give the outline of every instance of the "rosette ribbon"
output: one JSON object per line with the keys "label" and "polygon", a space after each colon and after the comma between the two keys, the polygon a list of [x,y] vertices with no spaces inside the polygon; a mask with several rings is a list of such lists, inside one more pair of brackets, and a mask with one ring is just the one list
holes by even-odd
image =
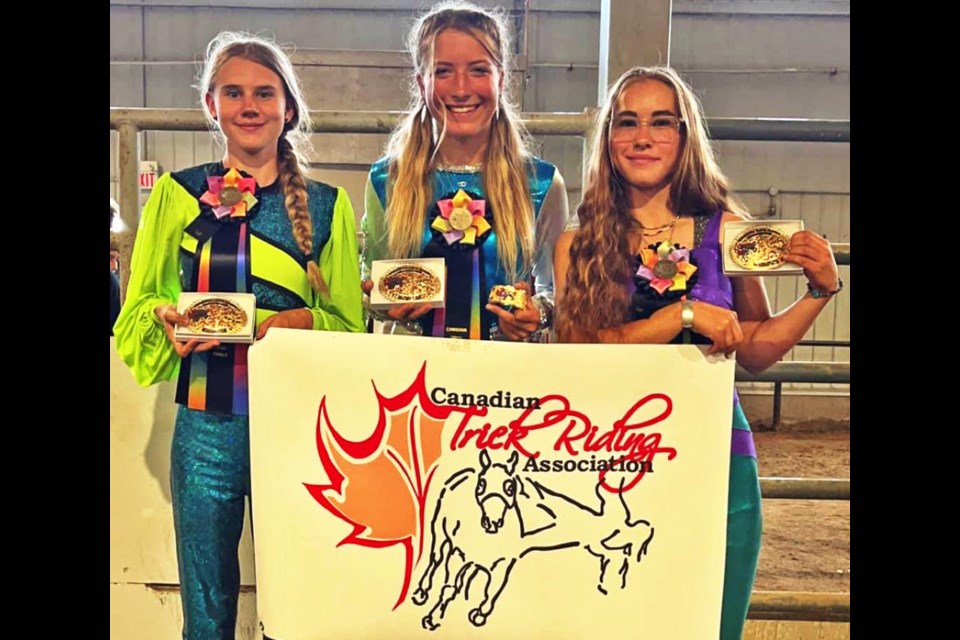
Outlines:
{"label": "rosette ribbon", "polygon": [[436,201],[440,214],[432,221],[431,228],[439,232],[448,244],[476,245],[478,239],[490,230],[491,226],[484,217],[486,205],[485,199],[472,199],[463,189],[459,189],[453,198]]}
{"label": "rosette ribbon", "polygon": [[668,291],[685,291],[689,281],[698,269],[690,260],[690,250],[663,241],[649,248],[641,249],[640,256],[640,265],[636,273],[638,277],[649,281],[649,286],[661,295]]}
{"label": "rosette ribbon", "polygon": [[231,168],[222,176],[207,176],[208,189],[200,198],[201,202],[210,206],[216,218],[221,219],[227,216],[234,218],[244,218],[252,207],[257,203],[257,199],[254,195],[256,188],[256,180],[251,177],[243,177],[237,169]]}

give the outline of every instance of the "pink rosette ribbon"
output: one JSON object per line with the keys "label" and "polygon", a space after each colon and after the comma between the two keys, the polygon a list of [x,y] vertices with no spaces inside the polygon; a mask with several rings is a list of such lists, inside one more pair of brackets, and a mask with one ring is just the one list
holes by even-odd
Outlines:
{"label": "pink rosette ribbon", "polygon": [[236,168],[231,168],[222,176],[207,176],[208,189],[200,198],[200,202],[210,205],[216,218],[221,219],[228,216],[235,218],[243,218],[258,201],[254,194],[256,190],[256,180],[251,177],[243,177]]}
{"label": "pink rosette ribbon", "polygon": [[686,290],[689,278],[697,271],[697,267],[690,262],[690,253],[688,249],[679,247],[664,241],[651,248],[642,249],[640,253],[640,260],[641,264],[637,271],[636,275],[649,281],[650,287],[662,295],[667,291],[682,291]]}
{"label": "pink rosette ribbon", "polygon": [[458,243],[466,245],[475,245],[478,238],[492,228],[485,219],[485,200],[479,199],[471,199],[463,189],[459,189],[453,198],[441,200],[437,202],[440,213],[431,224],[431,228],[439,231],[450,246]]}

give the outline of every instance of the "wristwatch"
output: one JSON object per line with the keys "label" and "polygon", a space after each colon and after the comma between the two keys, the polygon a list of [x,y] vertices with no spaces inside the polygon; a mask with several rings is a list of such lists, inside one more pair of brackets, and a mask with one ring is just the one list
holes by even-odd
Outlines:
{"label": "wristwatch", "polygon": [[838,277],[838,285],[835,291],[825,291],[814,288],[808,280],[807,284],[807,288],[812,298],[816,299],[823,298],[829,298],[837,294],[844,288],[844,284],[841,278]]}

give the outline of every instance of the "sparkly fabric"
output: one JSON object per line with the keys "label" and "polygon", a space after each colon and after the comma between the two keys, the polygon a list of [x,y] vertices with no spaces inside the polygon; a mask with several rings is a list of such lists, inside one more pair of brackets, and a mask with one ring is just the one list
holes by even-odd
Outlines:
{"label": "sparkly fabric", "polygon": [[[720,640],[739,640],[742,635],[760,551],[762,526],[761,501],[755,448],[749,425],[734,390],[734,405],[728,497],[727,536]],[[691,254],[698,268],[698,279],[688,298],[732,310],[734,306],[732,283],[722,270],[722,257],[719,234],[723,211],[708,218],[695,218],[694,247]],[[704,337],[694,334],[695,342],[705,342]]]}
{"label": "sparkly fabric", "polygon": [[[279,179],[272,184],[258,189],[256,195],[259,201],[250,217],[251,234],[267,240],[293,257],[306,269],[305,258],[297,246],[291,231],[289,218],[285,206],[281,183]],[[314,261],[329,238],[332,218],[333,205],[337,197],[337,190],[323,183],[307,181],[308,204],[312,212]],[[296,308],[306,306],[306,302],[290,290],[276,284],[254,278],[251,291],[257,296],[257,307],[277,310]],[[188,191],[198,196],[206,189],[206,179],[208,175],[222,175],[225,170],[221,162],[215,162],[173,173],[173,177]],[[195,285],[192,281],[193,269],[193,254],[181,251],[182,287],[184,291],[195,291]]]}
{"label": "sparkly fabric", "polygon": [[250,495],[248,420],[246,416],[216,416],[181,406],[178,410],[171,452],[171,486],[179,572],[184,615],[183,638],[187,640],[234,640],[240,582],[240,570],[237,550],[242,532],[246,496]]}

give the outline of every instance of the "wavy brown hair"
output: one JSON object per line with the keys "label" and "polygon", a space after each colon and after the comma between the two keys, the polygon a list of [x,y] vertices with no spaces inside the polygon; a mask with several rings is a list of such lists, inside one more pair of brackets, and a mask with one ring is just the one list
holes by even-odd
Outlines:
{"label": "wavy brown hair", "polygon": [[306,176],[307,158],[309,152],[311,127],[309,112],[298,77],[288,56],[275,42],[263,37],[246,33],[225,31],[217,35],[207,46],[204,66],[197,86],[203,111],[216,136],[225,144],[224,136],[205,106],[205,96],[214,91],[216,75],[225,63],[233,58],[238,57],[264,66],[278,75],[283,83],[287,108],[293,108],[293,115],[286,124],[278,141],[277,158],[280,182],[284,195],[284,202],[291,224],[292,234],[298,248],[305,257],[307,278],[314,291],[327,293],[328,289],[313,258],[313,224],[307,200]]}
{"label": "wavy brown hair", "polygon": [[[502,80],[496,116],[492,125],[483,166],[484,195],[493,208],[498,254],[502,267],[515,280],[530,272],[534,247],[534,214],[528,182],[530,151],[530,140],[510,93],[510,84],[506,77],[511,67],[512,49],[504,13],[479,7],[471,3],[456,0],[438,4],[418,20],[408,35],[408,47],[417,77],[422,79],[430,96],[434,69],[434,47],[437,36],[446,29],[454,29],[472,36],[484,47],[497,67]],[[415,80],[411,85],[411,106],[386,145],[389,163],[387,237],[389,255],[395,258],[418,257],[422,250],[422,237],[425,219],[433,197],[432,171],[435,167],[436,154],[445,134],[445,123],[434,121],[425,98]]]}
{"label": "wavy brown hair", "polygon": [[636,67],[624,73],[612,87],[602,108],[598,113],[582,201],[577,210],[579,229],[571,244],[568,270],[557,322],[558,337],[562,341],[593,340],[599,330],[621,325],[628,319],[629,285],[633,272],[631,238],[637,225],[629,214],[628,186],[612,161],[610,146],[611,120],[624,90],[633,83],[642,80],[655,80],[673,89],[682,122],[679,159],[669,187],[668,207],[676,215],[709,216],[721,209],[746,215],[746,210],[731,193],[728,180],[716,162],[714,151],[708,136],[700,103],[693,91],[674,70],[668,67]]}

